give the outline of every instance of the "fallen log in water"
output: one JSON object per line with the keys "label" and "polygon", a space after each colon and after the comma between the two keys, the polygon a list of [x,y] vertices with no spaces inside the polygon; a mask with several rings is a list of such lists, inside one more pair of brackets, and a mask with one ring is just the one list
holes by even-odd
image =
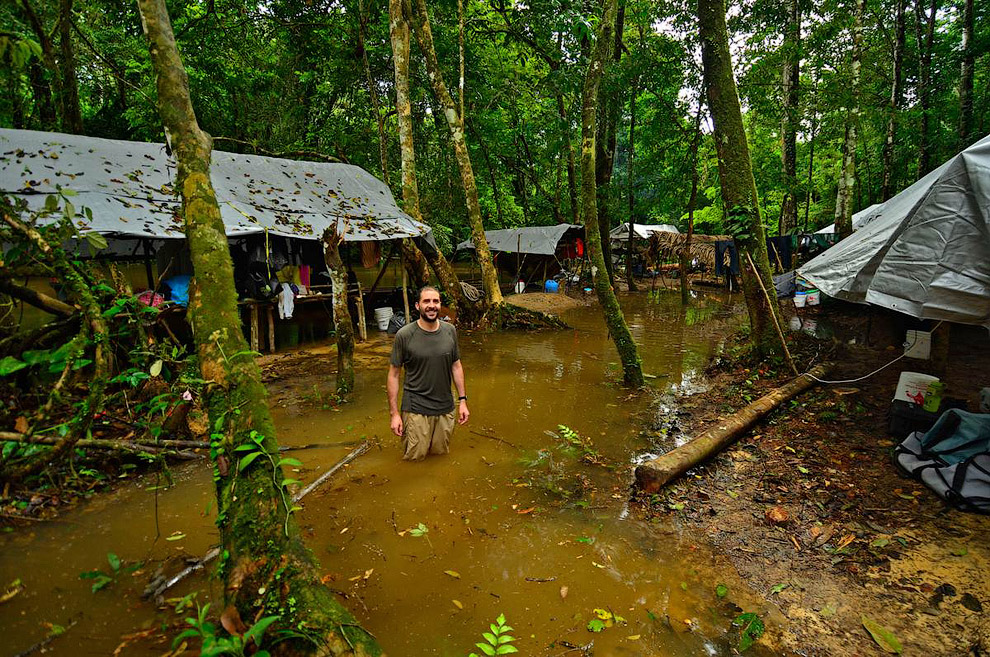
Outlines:
{"label": "fallen log in water", "polygon": [[[212,548],[203,558],[191,564],[175,575],[169,578],[156,578],[147,586],[143,594],[144,598],[158,599],[170,588],[192,574],[202,569],[209,563],[218,557],[220,552],[219,548]],[[370,449],[372,442],[364,441],[347,455],[319,477],[295,495],[292,499],[292,503],[297,503],[304,497],[331,478],[337,471]]]}
{"label": "fallen log in water", "polygon": [[813,386],[816,378],[823,378],[831,367],[828,363],[814,367],[808,374],[801,375],[741,409],[733,415],[689,442],[638,466],[635,471],[636,486],[647,493],[654,493],[667,483],[719,452],[734,441],[764,416],[784,402]]}

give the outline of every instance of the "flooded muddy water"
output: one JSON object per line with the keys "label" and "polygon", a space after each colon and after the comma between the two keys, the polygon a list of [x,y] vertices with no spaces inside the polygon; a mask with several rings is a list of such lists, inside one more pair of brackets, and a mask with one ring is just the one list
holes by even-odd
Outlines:
{"label": "flooded muddy water", "polygon": [[[622,374],[596,305],[565,313],[572,330],[557,332],[462,333],[460,340],[471,413],[469,425],[455,429],[450,455],[413,464],[400,461],[400,441],[389,433],[384,373],[391,338],[372,330],[372,344],[362,346],[356,394],[338,409],[319,402],[332,385],[326,354],[313,349],[311,359],[276,355],[305,367],[286,368],[270,387],[279,440],[284,445],[320,443],[327,446],[293,453],[305,463],[295,477],[308,483],[364,438],[377,438],[380,445],[343,470],[329,485],[306,498],[298,519],[329,583],[390,656],[468,655],[499,613],[513,626],[520,654],[555,655],[592,642],[594,655],[730,655],[729,624],[739,609],[761,612],[766,608],[706,546],[679,526],[643,524],[627,507],[631,458],[647,446],[641,435],[651,395],[632,395],[618,384]],[[51,523],[40,523],[0,538],[0,581],[22,580],[26,590],[0,608],[4,654],[14,655],[49,635],[52,624],[69,628],[47,647],[56,655],[111,654],[127,635],[149,634],[179,618],[139,598],[156,560],[203,555],[214,541],[212,490],[205,463],[174,466],[172,486],[156,475],[130,482]],[[685,313],[675,293],[652,296],[642,293],[621,298],[651,383],[660,391],[697,384],[704,363],[732,318],[731,301],[703,296]],[[167,594],[178,597],[196,591],[204,604],[220,595],[217,583],[201,573]],[[134,639],[121,654],[163,654],[168,642]],[[100,568],[117,580],[95,594],[78,574]],[[127,563],[146,562],[136,575],[113,573],[106,559],[109,551]],[[587,629],[599,609],[625,620],[596,633]],[[716,595],[718,584],[728,586],[729,595]]]}

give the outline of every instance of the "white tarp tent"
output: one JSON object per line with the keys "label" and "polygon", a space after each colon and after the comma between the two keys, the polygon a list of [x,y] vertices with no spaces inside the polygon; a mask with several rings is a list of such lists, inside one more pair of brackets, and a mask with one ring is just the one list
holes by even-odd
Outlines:
{"label": "white tarp tent", "polygon": [[[856,213],[851,217],[852,221],[852,227],[854,232],[864,227],[878,217],[878,211],[882,204],[877,203],[870,206]],[[816,231],[816,234],[831,234],[835,232],[835,223]]]}
{"label": "white tarp tent", "polygon": [[830,296],[855,302],[875,304],[919,318],[990,326],[990,137],[985,137],[883,204],[876,212],[877,217],[863,228],[800,268],[799,274]]}
{"label": "white tarp tent", "polygon": [[[652,234],[661,232],[680,233],[675,226],[666,224],[656,225],[646,225],[633,223],[633,227],[634,239],[645,240],[649,239]],[[610,231],[609,236],[612,242],[628,240],[629,232],[629,224],[627,222],[621,224]]]}
{"label": "white tarp tent", "polygon": [[[75,221],[79,229],[122,238],[184,238],[179,201],[172,188],[176,167],[162,144],[100,139],[75,135],[18,130],[0,129],[0,193],[24,199],[31,210],[43,209],[46,198],[58,192],[58,186],[77,192],[71,199],[78,212]],[[399,210],[387,185],[359,167],[350,164],[308,162],[213,151],[210,173],[228,237],[267,232],[274,235],[317,240],[334,220],[346,241],[369,241],[428,235],[431,229]],[[92,220],[83,214],[83,207],[91,210]]]}

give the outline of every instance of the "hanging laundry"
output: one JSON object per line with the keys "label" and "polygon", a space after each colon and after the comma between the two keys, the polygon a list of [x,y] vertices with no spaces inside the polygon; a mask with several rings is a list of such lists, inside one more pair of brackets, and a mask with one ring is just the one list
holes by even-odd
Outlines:
{"label": "hanging laundry", "polygon": [[282,283],[278,296],[278,310],[280,319],[291,319],[294,311],[294,293],[292,287],[289,283]]}

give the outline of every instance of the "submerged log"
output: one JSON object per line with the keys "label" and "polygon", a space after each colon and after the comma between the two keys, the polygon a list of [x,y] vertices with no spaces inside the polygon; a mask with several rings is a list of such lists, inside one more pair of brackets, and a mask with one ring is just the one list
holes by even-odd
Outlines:
{"label": "submerged log", "polygon": [[717,454],[755,424],[759,420],[781,404],[813,386],[816,378],[820,379],[828,373],[831,365],[823,364],[816,367],[806,374],[801,375],[741,409],[733,415],[689,442],[663,455],[639,465],[635,471],[636,486],[646,493],[654,493],[670,481],[678,477],[697,465]]}

